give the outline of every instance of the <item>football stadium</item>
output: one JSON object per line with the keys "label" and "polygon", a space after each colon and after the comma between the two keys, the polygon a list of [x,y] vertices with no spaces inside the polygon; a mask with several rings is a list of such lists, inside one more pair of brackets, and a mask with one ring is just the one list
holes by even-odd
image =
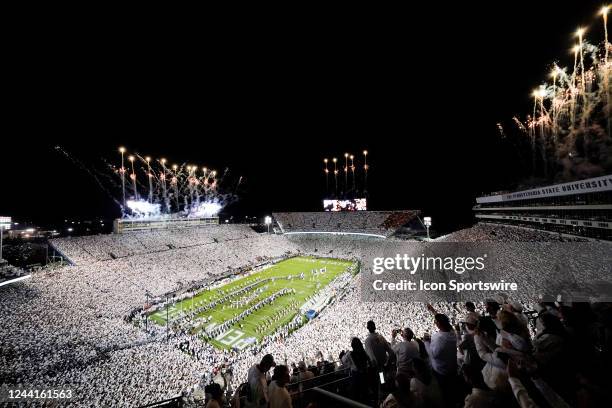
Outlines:
{"label": "football stadium", "polygon": [[[186,144],[150,141],[138,150],[130,142],[100,141],[100,149],[73,143],[76,154],[57,143],[51,151],[85,176],[71,178],[58,171],[47,181],[55,195],[44,196],[30,180],[40,180],[40,168],[25,182],[11,180],[0,202],[0,407],[246,407],[297,408],[595,407],[610,406],[612,375],[612,179],[609,78],[612,68],[607,30],[608,6],[604,5],[588,30],[580,28],[568,69],[554,63],[551,75],[529,98],[529,114],[497,123],[498,139],[485,149],[504,151],[503,176],[477,181],[490,170],[456,156],[455,167],[446,169],[439,151],[416,158],[418,148],[399,149],[392,138],[344,147],[346,140],[324,141],[325,148],[291,145],[274,147],[288,156],[286,169],[265,148],[260,155],[221,139],[223,150],[207,149],[209,141]],[[418,161],[417,170],[399,173],[406,161]],[[228,161],[214,166],[201,164],[209,160]],[[499,160],[477,153],[484,163]],[[171,154],[157,154],[171,144]],[[86,215],[71,215],[75,206]]]}

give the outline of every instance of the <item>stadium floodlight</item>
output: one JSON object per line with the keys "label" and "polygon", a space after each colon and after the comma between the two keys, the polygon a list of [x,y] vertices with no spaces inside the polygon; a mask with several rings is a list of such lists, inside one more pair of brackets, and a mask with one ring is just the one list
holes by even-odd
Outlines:
{"label": "stadium floodlight", "polygon": [[272,220],[271,216],[266,216],[264,219],[264,223],[266,224],[268,229],[268,233],[270,233],[270,225],[272,224]]}
{"label": "stadium floodlight", "polygon": [[429,229],[432,224],[432,222],[431,217],[424,217],[424,224],[426,228],[427,232],[427,239],[429,240],[430,238]]}

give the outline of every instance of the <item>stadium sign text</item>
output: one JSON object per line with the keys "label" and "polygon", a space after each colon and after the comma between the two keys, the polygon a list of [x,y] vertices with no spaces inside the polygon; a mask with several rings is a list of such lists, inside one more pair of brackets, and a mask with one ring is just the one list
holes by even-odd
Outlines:
{"label": "stadium sign text", "polygon": [[531,199],[570,195],[582,193],[588,193],[608,191],[612,191],[612,175],[608,175],[585,180],[554,185],[550,186],[504,194],[479,197],[475,200],[478,204],[482,204],[509,201]]}

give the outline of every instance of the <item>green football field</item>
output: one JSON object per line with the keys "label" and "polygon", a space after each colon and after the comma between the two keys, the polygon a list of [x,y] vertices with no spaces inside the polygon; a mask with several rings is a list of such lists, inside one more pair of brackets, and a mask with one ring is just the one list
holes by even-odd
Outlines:
{"label": "green football field", "polygon": [[[242,349],[251,344],[254,338],[260,341],[264,336],[274,333],[278,328],[287,324],[298,314],[301,306],[312,296],[319,292],[338,276],[345,272],[352,266],[356,266],[354,262],[330,258],[296,257],[282,261],[253,274],[235,280],[216,288],[199,292],[195,297],[184,300],[154,313],[149,316],[152,321],[160,325],[165,325],[167,312],[172,325],[183,312],[205,307],[239,289],[254,285],[236,296],[232,296],[208,310],[197,312],[195,320],[181,320],[181,324],[186,325],[194,332],[202,335],[205,328],[210,334],[216,327],[233,318],[253,305],[285,288],[294,289],[295,293],[277,297],[272,303],[263,306],[234,324],[227,330],[208,341],[216,347],[222,349],[235,348]],[[320,270],[325,267],[327,272],[312,274],[313,270]],[[304,279],[298,276],[304,272]]]}

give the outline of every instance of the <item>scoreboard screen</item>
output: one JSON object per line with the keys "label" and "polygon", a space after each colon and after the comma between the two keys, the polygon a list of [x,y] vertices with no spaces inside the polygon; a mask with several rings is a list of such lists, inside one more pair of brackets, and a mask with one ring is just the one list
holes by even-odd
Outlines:
{"label": "scoreboard screen", "polygon": [[324,211],[363,211],[367,210],[366,200],[364,197],[359,199],[333,200],[323,200]]}

